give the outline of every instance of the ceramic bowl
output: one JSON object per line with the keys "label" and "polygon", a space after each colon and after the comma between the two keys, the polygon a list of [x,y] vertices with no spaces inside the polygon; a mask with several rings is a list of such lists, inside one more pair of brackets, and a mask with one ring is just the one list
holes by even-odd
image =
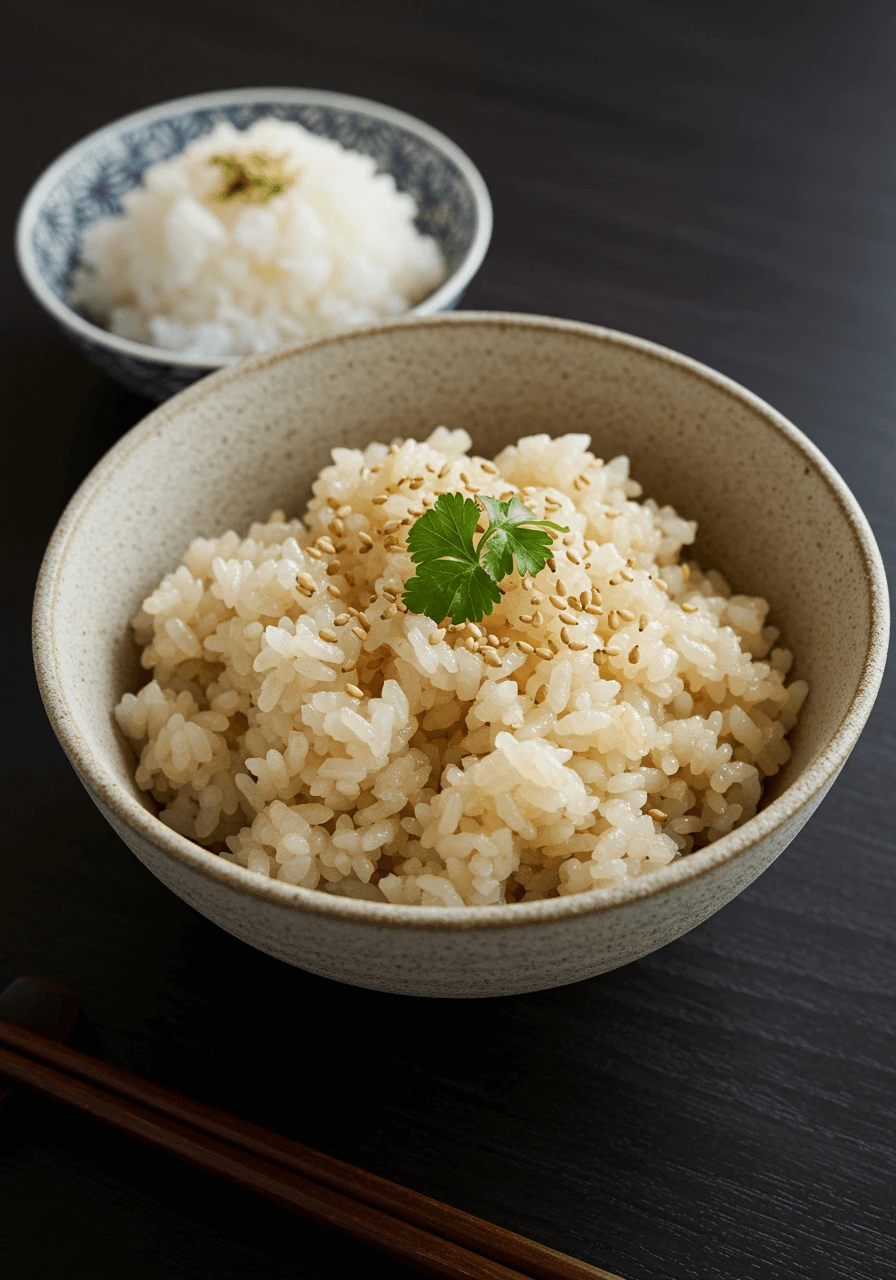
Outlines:
{"label": "ceramic bowl", "polygon": [[[212,921],[261,950],[321,975],[366,987],[429,996],[493,996],[552,987],[597,975],[662,946],[697,925],[751,883],[787,846],[820,803],[855,743],[875,698],[885,658],[888,610],[883,565],[867,522],[844,482],[809,440],[765,403],[728,379],[676,353],[619,333],[571,322],[500,314],[459,313],[385,327],[245,360],[181,394],[138,424],[98,464],[71,501],[53,536],[40,577],[34,613],[35,659],[43,699],[55,731],[90,795],[128,846],[171,889]],[[460,909],[395,906],[341,898],[264,879],[215,856],[161,824],[133,780],[135,759],[114,725],[112,707],[141,677],[127,620],[195,536],[243,528],[275,508],[298,509],[331,448],[426,434],[438,423],[465,428],[483,455],[534,432],[588,432],[602,457],[626,452],[647,493],[700,521],[696,557],[721,569],[739,591],[765,595],[811,690],[793,737],[793,757],[774,781],[757,816],[709,847],[622,886],[528,904]]]}
{"label": "ceramic bowl", "polygon": [[449,269],[444,283],[412,309],[412,314],[427,315],[455,307],[480,266],[491,238],[492,208],[483,177],[463,151],[440,132],[405,113],[366,99],[311,89],[271,88],[213,92],[168,102],[122,118],[83,139],[57,159],[34,184],[20,212],[16,240],[19,266],[32,293],[68,336],[95,364],[132,391],[159,402],[236,358],[212,359],[169,351],[116,336],[73,309],[66,301],[85,229],[101,217],[120,212],[122,195],[140,183],[145,169],[176,154],[224,119],[242,130],[263,116],[290,121],[372,156],[419,205],[418,228],[438,240]]}

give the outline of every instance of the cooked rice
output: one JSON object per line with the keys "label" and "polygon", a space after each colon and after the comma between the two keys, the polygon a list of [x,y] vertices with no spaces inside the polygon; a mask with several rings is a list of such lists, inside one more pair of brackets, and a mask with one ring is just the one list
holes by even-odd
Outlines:
{"label": "cooked rice", "polygon": [[[262,877],[373,901],[458,907],[534,900],[612,886],[654,870],[727,833],[755,814],[764,783],[791,755],[786,739],[808,690],[804,681],[784,682],[793,658],[766,620],[766,600],[733,594],[721,575],[680,556],[694,540],[696,525],[642,495],[623,456],[605,464],[591,453],[587,435],[528,436],[490,461],[468,455],[470,436],[440,427],[426,440],[337,450],[315,483],[304,521],[278,511],[240,535],[194,539],[181,566],[146,599],[132,625],[151,681],[116,708],[118,723],[140,752],[136,781],[157,800],[164,823]],[[519,492],[530,510],[571,528],[554,542],[554,558],[535,579],[506,578],[502,603],[479,625],[441,625],[405,611],[400,593],[415,569],[403,545],[408,526],[444,492],[504,496]]]}
{"label": "cooked rice", "polygon": [[[173,158],[150,166],[143,176],[143,185],[122,197],[123,215],[99,219],[85,233],[71,301],[121,337],[190,354],[217,357],[262,351],[283,342],[350,330],[404,314],[443,281],[446,267],[437,242],[417,231],[415,199],[397,190],[391,174],[377,173],[374,159],[288,122],[263,118],[241,133],[225,121]],[[239,197],[220,199],[228,177],[214,157],[236,157],[254,163],[266,156],[289,181],[285,189],[254,202]]]}

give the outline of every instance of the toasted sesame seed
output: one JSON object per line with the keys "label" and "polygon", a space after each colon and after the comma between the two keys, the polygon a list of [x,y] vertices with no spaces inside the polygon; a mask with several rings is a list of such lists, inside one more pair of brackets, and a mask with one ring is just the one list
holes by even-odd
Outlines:
{"label": "toasted sesame seed", "polygon": [[528,624],[532,623],[533,619],[533,615],[528,613],[520,613],[520,621],[524,623]]}
{"label": "toasted sesame seed", "polygon": [[396,606],[400,613],[404,613],[408,612],[408,608],[402,599],[396,602]]}
{"label": "toasted sesame seed", "polygon": [[472,636],[467,636],[463,642],[464,647],[471,652],[475,652],[478,647],[476,639]]}
{"label": "toasted sesame seed", "polygon": [[361,468],[359,475],[360,480],[365,483],[371,479],[372,475],[369,467],[365,466]]}
{"label": "toasted sesame seed", "polygon": [[346,581],[349,586],[355,586],[355,578],[354,573],[350,570],[346,570],[343,575]]}
{"label": "toasted sesame seed", "polygon": [[442,466],[438,473],[438,478],[442,479],[446,478],[449,473],[451,469],[451,463],[446,461]]}
{"label": "toasted sesame seed", "polygon": [[315,544],[319,550],[329,555],[335,555],[335,547],[329,538],[322,536],[317,539]]}
{"label": "toasted sesame seed", "polygon": [[337,615],[334,619],[334,625],[339,626],[344,626],[350,622],[350,616],[346,611]]}
{"label": "toasted sesame seed", "polygon": [[498,474],[498,468],[493,463],[486,461],[482,461],[480,464],[482,470],[491,475]]}
{"label": "toasted sesame seed", "polygon": [[630,583],[634,581],[634,575],[627,569],[621,569],[619,572],[621,578],[625,581]]}
{"label": "toasted sesame seed", "polygon": [[297,574],[297,584],[311,589],[312,591],[316,589],[316,584],[314,579],[310,573],[304,571]]}
{"label": "toasted sesame seed", "polygon": [[466,627],[467,631],[478,640],[483,638],[484,634],[483,630],[477,625],[471,622],[467,622]]}
{"label": "toasted sesame seed", "polygon": [[566,602],[564,598],[557,594],[551,594],[549,597],[550,602],[556,609],[561,610],[565,608]]}
{"label": "toasted sesame seed", "polygon": [[635,665],[640,661],[640,650],[637,644],[632,647],[632,648],[628,656],[628,660],[630,664]]}
{"label": "toasted sesame seed", "polygon": [[527,655],[534,653],[534,647],[529,643],[525,641],[518,641],[517,646],[521,652]]}
{"label": "toasted sesame seed", "polygon": [[540,605],[543,601],[543,595],[536,591],[530,597],[530,603],[534,606]]}
{"label": "toasted sesame seed", "polygon": [[684,582],[688,582],[691,576],[691,572],[690,567],[687,563],[682,563],[681,568],[682,579]]}
{"label": "toasted sesame seed", "polygon": [[364,531],[359,531],[358,536],[359,541],[366,546],[373,546],[373,540],[371,536]]}
{"label": "toasted sesame seed", "polygon": [[511,641],[510,637],[505,636],[500,639],[499,646],[501,648],[509,648]]}
{"label": "toasted sesame seed", "polygon": [[430,646],[434,646],[440,643],[443,638],[443,633],[437,630],[430,633],[428,640]]}
{"label": "toasted sesame seed", "polygon": [[648,812],[648,816],[658,822],[665,822],[667,819],[667,814],[658,808],[651,808]]}
{"label": "toasted sesame seed", "polygon": [[630,610],[626,608],[619,608],[617,612],[620,618],[626,622],[630,622],[634,621],[634,613]]}
{"label": "toasted sesame seed", "polygon": [[495,651],[487,648],[482,655],[483,661],[489,666],[495,668],[499,668],[503,665],[501,659]]}
{"label": "toasted sesame seed", "polygon": [[558,615],[561,621],[572,625],[576,625],[578,621],[573,613],[567,610],[565,610]]}
{"label": "toasted sesame seed", "polygon": [[543,627],[544,622],[544,617],[540,610],[536,610],[533,616],[533,625],[537,628]]}
{"label": "toasted sesame seed", "polygon": [[326,570],[327,576],[337,576],[341,571],[341,563],[337,560],[333,560],[327,565]]}
{"label": "toasted sesame seed", "polygon": [[571,651],[577,652],[586,650],[588,647],[587,643],[583,641],[570,640],[567,645]]}
{"label": "toasted sesame seed", "polygon": [[491,633],[488,633],[487,638],[490,645],[496,648],[500,642],[498,637]]}
{"label": "toasted sesame seed", "polygon": [[570,595],[567,599],[567,603],[570,609],[571,609],[575,612],[583,612],[583,604],[577,597]]}
{"label": "toasted sesame seed", "polygon": [[359,624],[365,629],[369,631],[371,624],[366,614],[367,613],[359,612],[357,616]]}
{"label": "toasted sesame seed", "polygon": [[344,504],[336,509],[336,515],[344,520],[352,514],[352,508],[350,504]]}
{"label": "toasted sesame seed", "polygon": [[321,639],[328,643],[335,643],[337,639],[335,632],[328,628],[324,627],[320,627],[318,633]]}
{"label": "toasted sesame seed", "polygon": [[593,604],[585,605],[584,612],[588,615],[597,617],[603,615],[603,610],[601,606]]}
{"label": "toasted sesame seed", "polygon": [[556,564],[553,556],[546,561],[547,566],[552,574],[556,571]]}
{"label": "toasted sesame seed", "polygon": [[684,602],[680,605],[682,610],[687,613],[693,613],[698,612],[698,606],[692,603],[688,602]]}
{"label": "toasted sesame seed", "polygon": [[534,652],[540,657],[547,660],[553,657],[554,655],[553,651],[549,648],[545,647],[537,647]]}
{"label": "toasted sesame seed", "polygon": [[367,640],[367,633],[363,628],[356,626],[352,628],[352,632],[357,638],[363,642]]}
{"label": "toasted sesame seed", "polygon": [[525,590],[531,590],[534,585],[534,581],[532,577],[528,574],[523,577],[522,581],[522,585]]}
{"label": "toasted sesame seed", "polygon": [[411,481],[408,486],[409,490],[415,491],[422,487],[425,482],[425,477],[419,477]]}
{"label": "toasted sesame seed", "polygon": [[327,505],[334,511],[338,510],[340,504],[336,498],[332,496],[327,498]]}
{"label": "toasted sesame seed", "polygon": [[581,558],[574,549],[570,548],[567,552],[567,559],[572,563],[577,566],[581,565]]}
{"label": "toasted sesame seed", "polygon": [[623,652],[620,646],[616,644],[609,644],[605,646],[605,651],[608,656],[618,656]]}
{"label": "toasted sesame seed", "polygon": [[611,630],[616,630],[620,624],[620,620],[618,612],[615,609],[611,610],[607,618],[607,623]]}
{"label": "toasted sesame seed", "polygon": [[556,585],[558,595],[565,597],[568,595],[569,590],[562,578],[558,578]]}
{"label": "toasted sesame seed", "polygon": [[364,695],[362,690],[357,686],[353,684],[347,684],[345,687],[345,692],[354,699],[362,699]]}
{"label": "toasted sesame seed", "polygon": [[668,592],[668,584],[661,578],[655,578],[654,580],[655,584],[660,590],[664,592]]}
{"label": "toasted sesame seed", "polygon": [[513,490],[507,490],[500,494],[499,497],[501,501],[508,501],[514,497],[515,491]]}
{"label": "toasted sesame seed", "polygon": [[564,645],[568,645],[570,642],[571,636],[567,626],[562,626],[560,633],[560,638]]}
{"label": "toasted sesame seed", "polygon": [[583,471],[578,477],[580,482],[585,485],[590,485],[591,481],[589,477]]}
{"label": "toasted sesame seed", "polygon": [[[581,592],[578,598],[579,605],[582,609],[591,602],[592,597],[592,593],[586,589]],[[572,598],[570,598],[569,603],[572,604]]]}
{"label": "toasted sesame seed", "polygon": [[391,538],[384,543],[385,550],[392,552],[393,551],[402,551],[406,549],[404,545],[399,539]]}
{"label": "toasted sesame seed", "polygon": [[337,516],[332,519],[330,526],[332,532],[338,537],[343,537],[345,530],[345,525],[343,520]]}
{"label": "toasted sesame seed", "polygon": [[[337,599],[341,598],[341,589],[334,584],[331,583],[327,585],[326,590],[332,597]],[[348,580],[348,575],[345,576]]]}
{"label": "toasted sesame seed", "polygon": [[614,519],[619,517],[620,512],[613,510],[608,510],[604,513],[605,519]]}
{"label": "toasted sesame seed", "polygon": [[323,560],[323,553],[317,548],[313,546],[305,547],[305,553],[315,560]]}
{"label": "toasted sesame seed", "polygon": [[424,513],[424,509],[418,506],[408,507],[408,514],[416,518],[422,516]]}
{"label": "toasted sesame seed", "polygon": [[374,497],[373,496],[372,501],[373,505],[384,505],[388,500],[388,495],[378,495]]}
{"label": "toasted sesame seed", "polygon": [[395,603],[391,603],[386,605],[381,615],[383,619],[389,619],[395,616],[398,611],[397,605]]}
{"label": "toasted sesame seed", "polygon": [[570,547],[573,545],[575,538],[573,534],[567,533],[562,539],[562,544],[566,547]]}

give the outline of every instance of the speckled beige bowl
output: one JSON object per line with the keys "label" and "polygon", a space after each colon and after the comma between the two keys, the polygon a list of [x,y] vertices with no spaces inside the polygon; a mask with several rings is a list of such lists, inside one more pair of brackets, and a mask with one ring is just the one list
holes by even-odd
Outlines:
{"label": "speckled beige bowl", "polygon": [[[35,602],[34,649],[40,687],[53,727],[89,793],[130,849],[174,892],[238,938],[285,961],[341,981],[394,992],[438,996],[492,996],[548,988],[600,974],[662,946],[700,923],[754,880],[791,841],[818,805],[853,747],[873,704],[885,659],[888,609],[884,572],[870,528],[843,481],[807,439],[770,407],[732,382],[681,355],[621,334],[571,322],[511,315],[459,313],[398,325],[249,359],[181,393],[137,425],[93,470],[64,513],[46,555]],[[697,557],[722,570],[737,589],[766,596],[812,690],[794,735],[794,752],[755,818],[710,847],[620,888],[531,904],[465,909],[400,907],[348,900],[263,879],[214,856],[162,825],[134,783],[132,754],[113,724],[112,707],[140,677],[127,619],[164,572],[175,566],[192,536],[243,528],[275,507],[297,508],[332,447],[427,433],[440,422],[469,430],[478,451],[488,454],[533,431],[589,432],[599,455],[627,454],[647,493],[700,521]]]}

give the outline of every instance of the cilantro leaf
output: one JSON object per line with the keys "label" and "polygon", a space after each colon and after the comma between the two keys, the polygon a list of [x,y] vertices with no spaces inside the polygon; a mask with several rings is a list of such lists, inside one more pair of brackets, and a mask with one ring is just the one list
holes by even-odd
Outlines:
{"label": "cilantro leaf", "polygon": [[450,614],[452,622],[479,621],[484,615],[492,613],[493,605],[501,601],[501,594],[493,580],[474,560],[436,559],[421,564],[415,576],[407,582],[403,600],[410,611],[424,614],[438,623]]}
{"label": "cilantro leaf", "polygon": [[540,521],[515,495],[507,502],[483,496],[481,500],[490,522],[476,546],[473,541],[481,513],[478,503],[458,493],[440,495],[433,507],[417,520],[408,533],[407,546],[418,572],[406,582],[403,602],[410,611],[426,615],[439,624],[449,614],[453,623],[480,621],[502,597],[496,583],[513,571],[514,559],[520,574],[540,572],[551,553],[551,535],[543,530],[569,531],[551,521]]}
{"label": "cilantro leaf", "polygon": [[407,546],[413,561],[419,563],[448,556],[458,559],[465,559],[479,564],[473,545],[473,538],[481,513],[478,504],[472,499],[464,498],[462,494],[441,494],[434,506],[415,522],[407,535]]}
{"label": "cilantro leaf", "polygon": [[[507,503],[483,495],[482,501],[491,522],[477,549],[484,568],[496,582],[513,572],[514,557],[519,575],[537,575],[551,554],[551,537],[544,529],[568,532],[568,528],[549,521],[539,521],[534,513],[527,508],[515,494]],[[522,524],[536,525],[538,528],[522,528]]]}

